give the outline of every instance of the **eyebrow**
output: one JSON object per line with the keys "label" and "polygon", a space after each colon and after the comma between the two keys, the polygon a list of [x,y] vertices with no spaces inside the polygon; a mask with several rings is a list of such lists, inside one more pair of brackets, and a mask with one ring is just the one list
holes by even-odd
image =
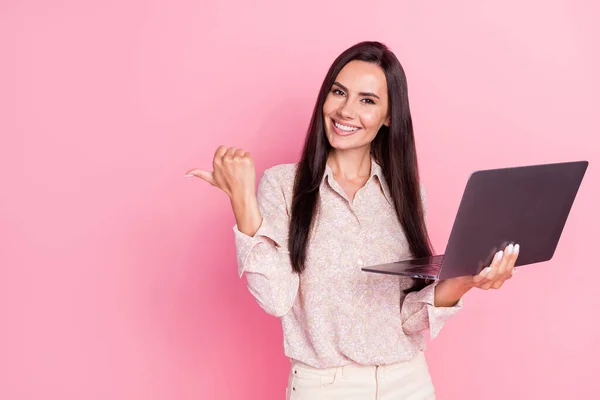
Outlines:
{"label": "eyebrow", "polygon": [[[361,92],[360,91],[359,96],[364,96],[373,97],[379,99],[381,98],[375,94],[371,92]],[[347,92],[349,91],[345,86],[336,81],[333,84],[338,86],[342,89]]]}

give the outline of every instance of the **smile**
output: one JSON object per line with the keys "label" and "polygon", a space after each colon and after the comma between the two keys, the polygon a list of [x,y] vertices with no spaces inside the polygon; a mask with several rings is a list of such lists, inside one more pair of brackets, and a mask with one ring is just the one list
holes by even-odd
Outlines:
{"label": "smile", "polygon": [[339,129],[345,132],[353,132],[359,129],[360,128],[348,126],[340,124],[339,123],[334,121],[334,126]]}

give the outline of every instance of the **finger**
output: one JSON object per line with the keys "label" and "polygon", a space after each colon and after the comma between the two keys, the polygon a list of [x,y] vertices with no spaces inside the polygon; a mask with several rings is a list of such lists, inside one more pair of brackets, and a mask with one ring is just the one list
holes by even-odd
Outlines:
{"label": "finger", "polygon": [[246,152],[242,149],[237,149],[233,154],[234,157],[239,157],[241,158],[245,156]]}
{"label": "finger", "polygon": [[520,251],[520,246],[519,244],[515,244],[512,256],[510,262],[510,273],[511,275],[513,270],[514,270],[516,262],[518,258]]}
{"label": "finger", "polygon": [[233,156],[233,161],[237,162],[241,162],[246,160],[245,156],[246,154],[246,152],[242,149],[237,149]]}
{"label": "finger", "polygon": [[505,280],[503,279],[499,280],[497,280],[491,284],[491,287],[495,289],[498,289],[504,284]]}
{"label": "finger", "polygon": [[243,158],[243,162],[244,161],[248,164],[252,165],[253,164],[253,160],[252,155],[250,152],[245,152],[245,154]]}
{"label": "finger", "polygon": [[215,184],[213,174],[212,172],[200,169],[195,169],[188,171],[185,176],[188,177],[198,177],[208,182],[209,183],[214,186]]}
{"label": "finger", "polygon": [[487,278],[488,274],[492,272],[492,267],[490,266],[485,268],[480,272],[480,273],[474,276],[474,286],[478,288],[482,288],[485,285],[489,283],[489,279]]}
{"label": "finger", "polygon": [[486,276],[476,275],[473,280],[474,284],[474,287],[485,290],[487,290],[491,284],[491,282]]}
{"label": "finger", "polygon": [[491,272],[492,268],[491,267],[487,267],[478,274],[473,277],[473,282],[475,287],[480,289],[485,287],[487,285],[488,287],[491,283],[491,282],[487,277],[487,275]]}
{"label": "finger", "polygon": [[492,261],[489,266],[491,268],[497,268],[500,264],[504,255],[504,251],[503,250],[499,250],[495,255]]}
{"label": "finger", "polygon": [[[510,275],[509,268],[513,268],[511,266],[513,258],[514,245],[510,243],[505,249],[502,256],[500,261],[496,268],[493,268],[492,272],[487,275],[487,279],[489,280],[490,288],[498,289],[502,286],[504,282]],[[498,254],[496,258],[499,258]]]}
{"label": "finger", "polygon": [[501,288],[507,279],[511,278],[514,272],[514,267],[519,250],[520,245],[511,245],[513,244],[507,246],[504,252],[504,255],[500,264],[497,269],[496,273],[491,281],[490,288],[497,289]]}
{"label": "finger", "polygon": [[473,277],[473,282],[475,286],[477,286],[486,280],[485,279],[485,278],[481,273],[474,276]]}
{"label": "finger", "polygon": [[513,265],[512,267],[507,274],[509,275],[506,278],[507,280],[512,278],[517,271],[517,268]]}
{"label": "finger", "polygon": [[492,262],[488,268],[487,269],[488,271],[485,276],[487,280],[493,280],[494,276],[496,276],[497,272],[498,269],[504,257],[504,251],[500,250],[502,251],[497,252]]}
{"label": "finger", "polygon": [[501,277],[505,275],[507,270],[509,266],[510,261],[513,259],[513,255],[514,245],[510,244],[505,248],[504,252],[504,256],[503,256],[498,268],[497,272],[497,276]]}
{"label": "finger", "polygon": [[520,248],[519,244],[515,244],[512,249],[507,249],[507,252],[511,254],[507,257],[507,261],[506,266],[502,274],[502,275],[505,279],[509,279],[512,275],[519,252]]}
{"label": "finger", "polygon": [[482,270],[478,275],[487,278],[488,274],[490,274],[494,268],[497,268],[503,256],[503,251],[498,251],[494,256],[490,265]]}
{"label": "finger", "polygon": [[223,145],[220,145],[215,152],[214,158],[213,161],[213,166],[218,165],[221,163],[223,158],[227,151],[227,147]]}
{"label": "finger", "polygon": [[235,152],[238,149],[234,147],[230,147],[226,152],[223,157],[223,161],[226,162],[231,162],[233,159]]}
{"label": "finger", "polygon": [[474,277],[475,283],[478,285],[480,285],[488,281],[487,276],[492,270],[492,267],[486,267],[478,274]]}
{"label": "finger", "polygon": [[226,146],[222,145],[221,145],[216,149],[215,154],[215,158],[222,158],[226,153],[228,149]]}

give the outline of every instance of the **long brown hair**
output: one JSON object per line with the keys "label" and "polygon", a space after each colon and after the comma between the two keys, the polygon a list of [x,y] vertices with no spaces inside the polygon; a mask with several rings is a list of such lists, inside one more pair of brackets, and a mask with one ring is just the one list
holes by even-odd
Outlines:
{"label": "long brown hair", "polygon": [[344,66],[351,61],[358,60],[373,63],[381,67],[386,76],[389,102],[390,125],[381,127],[371,145],[372,156],[381,167],[385,179],[388,184],[398,218],[403,228],[414,257],[425,257],[433,254],[426,228],[421,197],[415,142],[407,92],[407,83],[404,71],[397,57],[382,43],[369,41],[359,43],[349,48],[339,55],[331,66],[322,84],[311,119],[295,178],[290,223],[289,244],[291,261],[294,271],[301,273],[305,267],[307,243],[318,201],[320,184],[324,174],[328,155],[332,148],[325,134],[323,107],[327,96],[337,76]]}

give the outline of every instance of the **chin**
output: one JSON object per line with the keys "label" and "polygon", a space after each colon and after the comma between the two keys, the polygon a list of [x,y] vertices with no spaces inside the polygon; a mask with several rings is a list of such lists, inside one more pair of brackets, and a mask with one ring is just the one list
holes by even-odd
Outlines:
{"label": "chin", "polygon": [[354,140],[344,140],[344,138],[339,138],[334,135],[333,139],[328,136],[329,143],[333,149],[340,150],[344,150],[357,149],[369,146],[369,142],[365,143],[359,142],[358,143]]}

